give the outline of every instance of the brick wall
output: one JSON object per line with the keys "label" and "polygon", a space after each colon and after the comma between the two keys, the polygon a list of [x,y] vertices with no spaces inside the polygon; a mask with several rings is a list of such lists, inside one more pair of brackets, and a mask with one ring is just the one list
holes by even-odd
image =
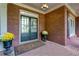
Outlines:
{"label": "brick wall", "polygon": [[17,6],[10,4],[8,4],[7,8],[8,6],[7,10],[8,8],[7,13],[8,13],[7,17],[8,15],[7,19],[8,18],[7,22],[8,28],[8,30],[7,28],[8,32],[11,32],[15,34],[15,38],[13,44],[15,46],[19,44],[19,10]]}
{"label": "brick wall", "polygon": [[75,20],[76,26],[76,33],[79,38],[79,17],[76,17],[76,22]]}
{"label": "brick wall", "polygon": [[49,41],[52,41],[60,44],[65,45],[65,29],[64,25],[65,27],[64,18],[64,6],[61,7],[51,12],[46,14],[45,16],[46,18],[45,17],[46,21],[46,29],[49,33],[48,38]]}
{"label": "brick wall", "polygon": [[[68,26],[67,28],[66,26],[67,29],[65,29],[67,32],[67,37],[65,41],[66,41],[66,45],[72,45],[72,41],[77,39],[76,33],[75,35],[70,37],[68,31]],[[66,9],[67,16],[67,20],[69,15],[70,14],[75,18],[77,17],[67,8],[66,7],[67,11]],[[68,25],[68,21],[64,24],[67,24],[67,27]],[[76,26],[76,23],[75,24]],[[76,31],[76,28],[75,29]]]}
{"label": "brick wall", "polygon": [[[17,46],[19,43],[19,12],[20,14],[19,10],[21,9],[36,13],[40,14],[39,15],[39,27],[38,25],[39,29],[39,39],[41,39],[40,33],[44,30],[47,30],[49,32],[48,39],[50,41],[55,42],[60,44],[65,45],[65,42],[67,38],[66,34],[67,36],[67,26],[66,28],[67,24],[67,21],[64,21],[68,19],[67,18],[65,20],[65,16],[66,17],[68,16],[67,12],[68,13],[67,11],[69,11],[72,15],[74,13],[71,13],[71,11],[66,8],[64,7],[66,6],[63,6],[59,8],[44,15],[39,13],[25,8],[12,4],[8,4],[7,6],[8,8],[7,13],[8,11],[8,22],[7,20],[8,24],[7,22],[8,26],[8,31],[14,33],[15,35],[15,39],[13,43],[15,43],[12,45]],[[78,27],[76,27],[77,29],[77,36],[79,31],[78,30],[79,29],[78,26],[79,25],[76,25]],[[77,24],[78,24],[78,20],[76,20]]]}
{"label": "brick wall", "polygon": [[[19,18],[20,12],[19,11],[20,9],[27,10],[32,12],[37,13],[37,12],[30,10],[27,9],[13,4],[8,4],[7,7],[8,11],[7,9],[7,14],[8,18],[7,16],[8,20],[7,22],[8,26],[8,30],[7,28],[8,32],[11,32],[15,34],[15,38],[13,42],[13,45],[16,46],[19,44]],[[38,12],[39,16],[39,21],[38,19],[39,23],[39,40],[40,38],[40,32],[44,30],[45,29],[44,26],[45,22],[44,24],[44,15],[39,13]]]}

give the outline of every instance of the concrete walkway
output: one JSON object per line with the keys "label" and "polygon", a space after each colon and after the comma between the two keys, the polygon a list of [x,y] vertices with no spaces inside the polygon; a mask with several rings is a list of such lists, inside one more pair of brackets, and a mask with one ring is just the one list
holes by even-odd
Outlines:
{"label": "concrete walkway", "polygon": [[20,56],[75,56],[75,54],[71,52],[71,51],[66,48],[64,48],[66,47],[53,42],[47,41],[45,44],[45,45],[35,49],[29,51],[19,55]]}

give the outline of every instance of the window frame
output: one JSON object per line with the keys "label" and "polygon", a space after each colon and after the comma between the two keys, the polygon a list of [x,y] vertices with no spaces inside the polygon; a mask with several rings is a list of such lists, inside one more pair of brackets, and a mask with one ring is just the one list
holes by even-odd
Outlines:
{"label": "window frame", "polygon": [[[26,15],[20,14],[19,25],[19,40],[19,44],[23,44],[32,42],[40,40],[38,38],[39,38],[39,34],[38,27],[39,29],[38,25],[39,27],[39,22],[37,17],[34,17]],[[27,41],[21,42],[21,32],[22,28],[20,26],[22,26],[21,23],[21,16],[23,16],[31,18],[37,19],[37,35],[37,39]],[[30,21],[29,20],[29,22],[30,22]]]}
{"label": "window frame", "polygon": [[67,23],[68,27],[67,32],[68,30],[68,37],[71,37],[75,35],[75,18],[72,14],[68,14],[68,18]]}

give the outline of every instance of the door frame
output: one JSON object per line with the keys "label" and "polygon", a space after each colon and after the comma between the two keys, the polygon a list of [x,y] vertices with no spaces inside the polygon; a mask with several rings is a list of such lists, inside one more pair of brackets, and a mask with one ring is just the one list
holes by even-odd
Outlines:
{"label": "door frame", "polygon": [[38,39],[31,40],[29,41],[21,42],[21,21],[20,16],[24,14],[21,14],[20,12],[19,19],[19,45],[27,43],[30,43],[35,41],[39,41],[39,17],[30,16],[26,15],[25,16],[37,18],[37,22],[38,22],[37,26],[38,38]]}
{"label": "door frame", "polygon": [[[67,32],[69,33],[67,35],[69,37],[75,36],[76,34],[75,34],[75,17],[72,14],[69,13],[68,15],[68,19],[67,19]],[[70,33],[70,26],[72,26],[72,24],[74,25],[74,33]],[[70,21],[71,23],[69,23]],[[69,25],[71,25],[69,26]]]}

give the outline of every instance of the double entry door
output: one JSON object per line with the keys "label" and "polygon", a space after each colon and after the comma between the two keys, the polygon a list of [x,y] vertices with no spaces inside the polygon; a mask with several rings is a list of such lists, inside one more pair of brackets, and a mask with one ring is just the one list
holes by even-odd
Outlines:
{"label": "double entry door", "polygon": [[21,23],[20,21],[21,25],[20,23],[21,26],[20,31],[21,29],[21,33],[20,40],[22,42],[24,42],[32,40],[38,39],[38,19],[34,17],[24,16],[26,15],[21,15]]}

